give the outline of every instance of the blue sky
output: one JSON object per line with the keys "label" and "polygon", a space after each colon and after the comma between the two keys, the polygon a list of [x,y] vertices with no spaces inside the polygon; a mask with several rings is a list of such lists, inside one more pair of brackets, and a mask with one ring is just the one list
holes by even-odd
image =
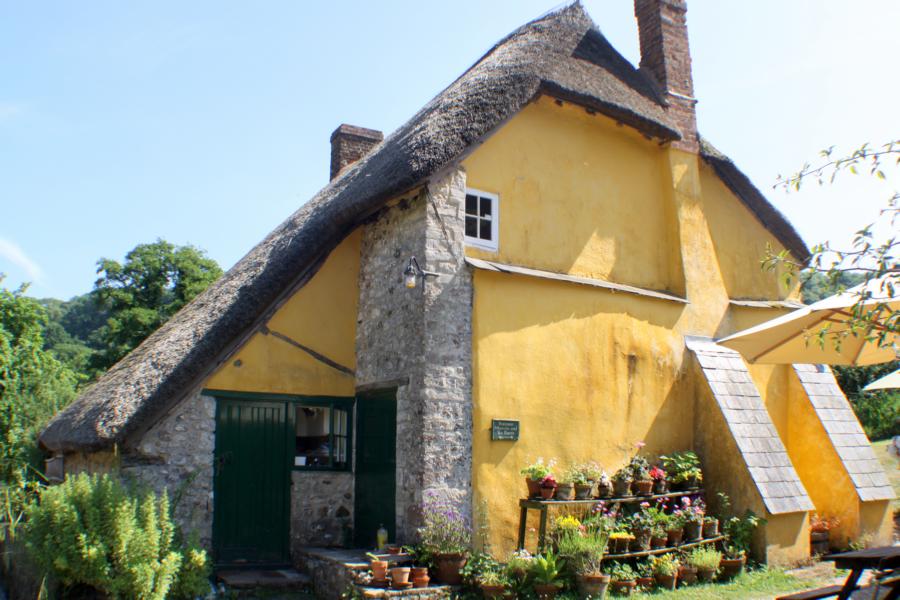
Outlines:
{"label": "blue sky", "polygon": [[[66,298],[91,289],[99,257],[120,258],[136,244],[161,238],[202,247],[226,269],[327,182],[330,132],[342,121],[391,132],[510,30],[554,7],[536,0],[425,2],[234,2],[174,1],[7,2],[0,6],[0,264],[7,287],[31,280],[31,295]],[[688,17],[700,130],[741,167],[791,219],[808,242],[846,241],[857,227],[874,218],[900,176],[895,170],[887,184],[851,177],[835,187],[789,195],[769,188],[777,175],[799,167],[822,147],[884,141],[900,136],[900,84],[894,63],[900,3],[893,0],[854,2],[831,0],[753,1],[689,0]],[[632,63],[639,61],[637,35],[631,0],[585,0],[584,4],[607,37]]]}

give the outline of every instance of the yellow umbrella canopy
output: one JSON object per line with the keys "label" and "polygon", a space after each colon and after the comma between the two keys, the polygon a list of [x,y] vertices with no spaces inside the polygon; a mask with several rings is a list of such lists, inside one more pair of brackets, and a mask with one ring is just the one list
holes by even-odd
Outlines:
{"label": "yellow umbrella canopy", "polygon": [[[872,365],[898,359],[896,334],[888,332],[883,343],[877,343],[852,330],[848,322],[853,316],[854,307],[864,297],[863,311],[874,312],[876,334],[879,322],[900,309],[900,274],[893,273],[870,281],[780,317],[721,339],[718,343],[738,351],[750,363],[784,364],[805,363],[818,363],[836,365]],[[818,336],[824,331],[824,344]]]}
{"label": "yellow umbrella canopy", "polygon": [[879,379],[872,382],[863,388],[864,391],[874,391],[888,389],[895,389],[900,388],[900,370],[897,370]]}

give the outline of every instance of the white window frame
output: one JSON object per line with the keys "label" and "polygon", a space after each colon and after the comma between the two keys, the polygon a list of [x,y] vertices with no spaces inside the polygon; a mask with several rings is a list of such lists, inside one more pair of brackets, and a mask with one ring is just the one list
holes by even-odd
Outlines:
{"label": "white window frame", "polygon": [[[490,199],[492,203],[491,220],[491,239],[490,241],[475,237],[465,236],[465,241],[466,245],[485,250],[497,252],[499,245],[499,195],[473,188],[466,188],[466,195],[473,195]],[[463,208],[463,216],[465,221],[466,214],[464,203]]]}

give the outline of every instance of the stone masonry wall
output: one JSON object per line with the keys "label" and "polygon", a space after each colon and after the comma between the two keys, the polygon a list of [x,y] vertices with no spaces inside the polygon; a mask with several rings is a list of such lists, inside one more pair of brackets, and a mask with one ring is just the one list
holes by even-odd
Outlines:
{"label": "stone masonry wall", "polygon": [[[365,226],[361,251],[359,318],[357,330],[357,383],[363,386],[400,379],[409,381],[397,389],[397,478],[396,503],[398,540],[411,542],[420,520],[419,507],[425,490],[434,489],[450,494],[467,513],[471,507],[471,275],[464,262],[464,216],[465,172],[458,170],[428,185],[426,192],[387,209]],[[416,256],[421,268],[441,274],[421,281],[415,289],[404,288],[402,272],[410,256]]]}
{"label": "stone masonry wall", "polygon": [[189,395],[171,412],[144,434],[137,446],[136,452],[123,456],[122,472],[158,491],[167,489],[171,498],[177,502],[173,504],[175,517],[186,534],[196,533],[204,547],[211,548],[213,507],[213,474],[215,439],[215,399],[198,392]]}
{"label": "stone masonry wall", "polygon": [[352,543],[351,531],[352,527],[354,479],[351,472],[309,472],[293,471],[292,476],[291,503],[291,555],[297,557],[304,546],[346,546]]}

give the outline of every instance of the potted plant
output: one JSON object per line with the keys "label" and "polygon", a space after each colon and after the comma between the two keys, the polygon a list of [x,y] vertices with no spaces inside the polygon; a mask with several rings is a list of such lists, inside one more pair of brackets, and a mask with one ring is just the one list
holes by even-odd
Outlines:
{"label": "potted plant", "polygon": [[509,556],[506,563],[506,572],[512,582],[521,586],[525,581],[531,569],[531,564],[535,558],[525,549],[512,552]]}
{"label": "potted plant", "polygon": [[651,549],[660,549],[665,547],[667,543],[667,533],[662,524],[656,523],[651,530]]}
{"label": "potted plant", "polygon": [[633,537],[628,532],[619,530],[611,533],[609,537],[610,552],[616,554],[624,553],[628,551],[628,547]]}
{"label": "potted plant", "polygon": [[[765,523],[765,519],[760,518],[748,509],[742,516],[733,516],[724,521],[723,532],[729,539],[725,545],[725,555],[721,561],[722,577],[727,580],[736,577],[744,568],[751,547],[753,534],[758,526]],[[719,492],[720,504],[725,512],[731,508],[730,500],[727,495]]]}
{"label": "potted plant", "polygon": [[485,598],[495,598],[502,597],[511,583],[507,574],[498,568],[490,568],[477,575],[476,580]]}
{"label": "potted plant", "polygon": [[653,482],[653,494],[658,495],[665,495],[668,491],[668,485],[667,474],[665,470],[658,466],[654,466],[650,470],[649,474]]}
{"label": "potted plant", "polygon": [[434,567],[434,574],[437,580],[450,585],[458,585],[462,582],[461,570],[465,565],[471,549],[472,533],[466,516],[457,510],[456,506],[445,497],[429,490],[421,508],[423,526],[417,530],[420,541],[419,547],[425,555],[431,557]]}
{"label": "potted plant", "polygon": [[542,479],[540,483],[540,494],[542,499],[547,500],[552,499],[556,490],[558,485],[555,477],[551,474]]}
{"label": "potted plant", "polygon": [[639,562],[636,566],[636,575],[637,573],[636,581],[637,587],[645,591],[649,591],[653,588],[654,582],[653,574],[649,562]]}
{"label": "potted plant", "polygon": [[680,510],[675,510],[669,517],[666,524],[667,538],[667,546],[674,547],[679,545],[682,543],[683,533],[683,518]]}
{"label": "potted plant", "polygon": [[412,567],[411,570],[410,577],[415,588],[424,588],[428,586],[430,580],[427,567]]}
{"label": "potted plant", "polygon": [[574,466],[571,474],[575,489],[575,498],[578,500],[586,500],[590,499],[595,483],[599,481],[603,473],[602,469],[594,462],[586,462]]}
{"label": "potted plant", "polygon": [[695,584],[698,578],[697,569],[688,563],[681,563],[678,572],[678,576],[679,584],[686,586]]}
{"label": "potted plant", "polygon": [[633,515],[631,519],[632,532],[635,537],[631,550],[635,551],[646,551],[650,549],[652,537],[652,531],[655,521],[654,516],[650,508],[650,504],[644,501],[641,505],[641,510]]}
{"label": "potted plant", "polygon": [[715,517],[707,515],[704,519],[703,524],[703,537],[708,539],[711,538],[719,536],[719,520]]}
{"label": "potted plant", "polygon": [[366,555],[370,561],[370,569],[372,572],[372,578],[374,582],[382,583],[387,581],[388,561],[383,560],[373,553],[367,553]]}
{"label": "potted plant", "polygon": [[663,554],[651,558],[650,565],[654,578],[658,587],[668,590],[674,590],[676,585],[679,566],[678,560],[671,554]]}
{"label": "potted plant", "polygon": [[702,480],[702,475],[699,457],[692,451],[683,451],[660,457],[664,468],[667,472],[669,481],[678,489],[683,490],[689,490],[697,488]]}
{"label": "potted plant", "polygon": [[702,500],[698,498],[693,500],[689,497],[683,497],[681,501],[681,512],[684,534],[684,539],[688,542],[698,541],[702,539],[702,534],[703,522],[705,515],[705,505]]}
{"label": "potted plant", "polygon": [[610,586],[613,592],[618,595],[623,595],[630,596],[636,586],[636,575],[631,566],[626,563],[613,563],[609,569],[609,573],[611,580]]}
{"label": "potted plant", "polygon": [[559,582],[561,571],[566,561],[558,559],[551,551],[547,553],[535,556],[530,565],[529,575],[533,583],[534,590],[540,600],[553,600],[557,593],[561,584]]}
{"label": "potted plant", "polygon": [[828,553],[831,547],[830,532],[838,526],[840,522],[838,518],[834,517],[822,517],[817,513],[812,516],[810,523],[810,545],[811,555],[815,556]]}
{"label": "potted plant", "polygon": [[612,479],[613,488],[613,492],[616,497],[631,497],[631,486],[633,479],[632,471],[627,465],[618,470],[614,475]]}
{"label": "potted plant", "polygon": [[576,475],[571,467],[558,476],[555,495],[557,500],[575,500],[575,483]]}
{"label": "potted plant", "polygon": [[690,565],[696,569],[697,574],[702,582],[709,583],[714,580],[722,559],[722,553],[710,545],[702,547],[697,547],[688,555],[687,560]]}
{"label": "potted plant", "polygon": [[529,498],[541,497],[541,493],[540,489],[542,480],[546,477],[552,474],[552,470],[556,460],[551,460],[545,464],[542,458],[539,457],[536,462],[521,469],[520,473],[525,477]]}
{"label": "potted plant", "polygon": [[635,495],[647,496],[652,495],[653,487],[653,481],[650,475],[650,466],[648,460],[640,456],[634,456],[628,464],[632,474],[632,490]]}
{"label": "potted plant", "polygon": [[600,476],[597,482],[597,490],[599,498],[608,498],[612,496],[613,492],[613,484],[606,472],[601,472]]}
{"label": "potted plant", "polygon": [[398,588],[407,587],[409,582],[411,567],[401,567],[394,567],[389,570],[393,587]]}
{"label": "potted plant", "polygon": [[604,597],[610,578],[602,572],[602,563],[606,550],[609,536],[604,528],[593,529],[571,531],[557,541],[558,553],[575,572],[577,586],[582,599],[592,598],[596,599]]}

